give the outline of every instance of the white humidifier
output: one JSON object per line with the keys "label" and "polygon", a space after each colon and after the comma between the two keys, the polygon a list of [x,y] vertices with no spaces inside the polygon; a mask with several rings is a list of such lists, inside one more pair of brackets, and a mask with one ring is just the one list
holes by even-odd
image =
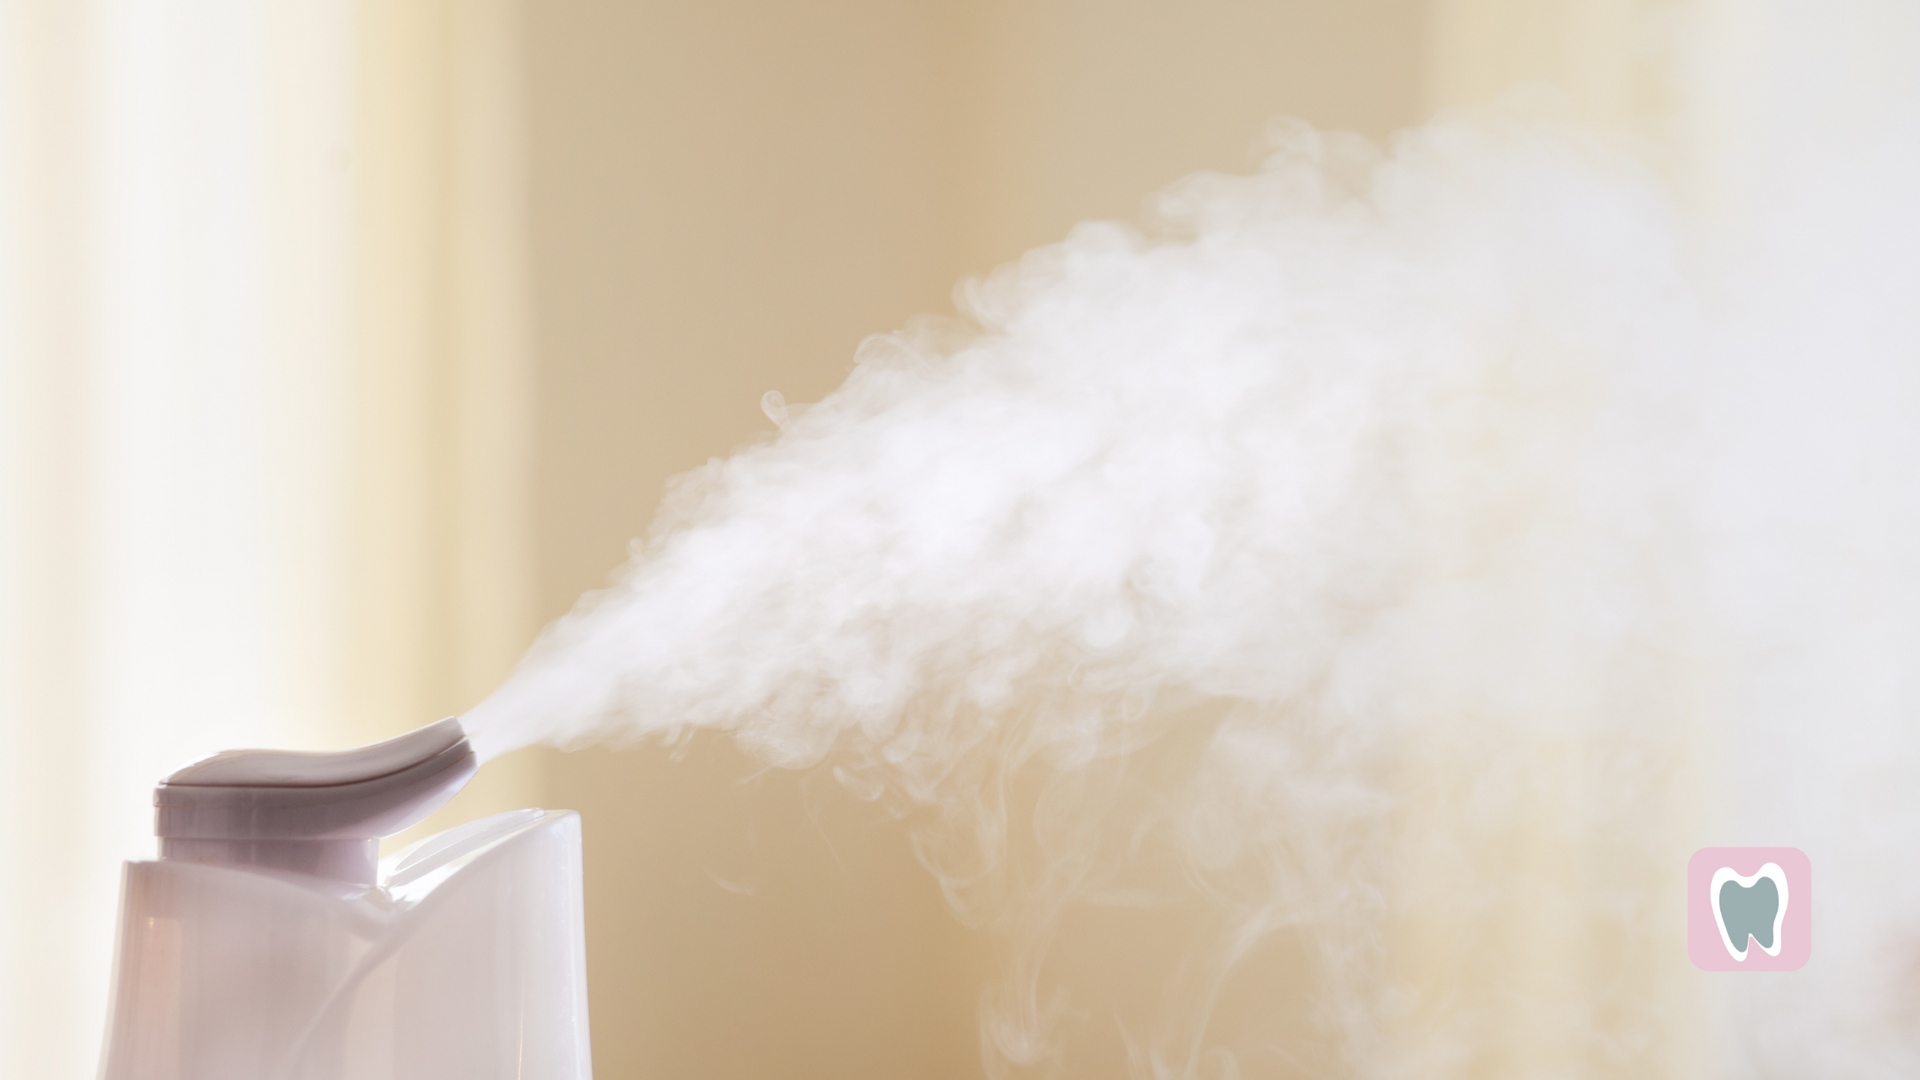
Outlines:
{"label": "white humidifier", "polygon": [[440,806],[474,774],[478,763],[457,719],[449,719],[390,741],[339,754],[229,751],[179,770],[155,789],[159,859],[126,863],[102,1080],[581,1080],[590,1077],[578,816],[570,811],[519,810],[468,823],[378,860],[378,839],[402,830]]}

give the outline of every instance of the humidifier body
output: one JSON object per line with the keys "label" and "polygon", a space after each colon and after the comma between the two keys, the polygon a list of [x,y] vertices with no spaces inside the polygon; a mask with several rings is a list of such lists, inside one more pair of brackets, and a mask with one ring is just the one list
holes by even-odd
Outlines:
{"label": "humidifier body", "polygon": [[[337,834],[369,831],[342,822],[336,805],[380,788],[357,774],[334,786],[330,803],[308,784],[284,801],[259,780],[314,779],[313,768],[282,775],[253,762],[240,774],[229,768],[175,774],[170,784],[215,778],[200,791],[159,792],[162,858],[126,863],[102,1080],[586,1080],[590,1075],[584,950],[580,820],[570,811],[519,810],[469,822],[373,863],[374,842]],[[472,773],[471,761],[415,783],[412,809],[380,818],[379,829],[421,816]],[[282,803],[306,805],[318,800],[330,806],[320,837],[278,835],[313,830],[308,809],[288,819]],[[225,835],[252,830],[276,833],[266,839]],[[376,760],[360,772],[387,770],[395,762]],[[201,809],[168,819],[169,805]],[[386,795],[365,805],[392,805]]]}
{"label": "humidifier body", "polygon": [[345,888],[303,875],[165,860],[131,862],[126,868],[116,976],[102,1080],[585,1080],[590,1076],[583,936],[579,818],[572,813],[526,810],[488,818],[436,836],[382,862],[378,885]]}

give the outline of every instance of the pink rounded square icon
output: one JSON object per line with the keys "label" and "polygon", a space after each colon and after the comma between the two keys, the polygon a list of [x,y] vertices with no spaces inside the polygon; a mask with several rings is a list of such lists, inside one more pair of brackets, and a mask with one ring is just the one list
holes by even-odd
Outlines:
{"label": "pink rounded square icon", "polygon": [[1809,860],[1803,852],[1791,847],[1716,847],[1699,849],[1690,859],[1687,877],[1687,925],[1689,957],[1697,967],[1708,971],[1790,971],[1802,967],[1810,957],[1813,895]]}

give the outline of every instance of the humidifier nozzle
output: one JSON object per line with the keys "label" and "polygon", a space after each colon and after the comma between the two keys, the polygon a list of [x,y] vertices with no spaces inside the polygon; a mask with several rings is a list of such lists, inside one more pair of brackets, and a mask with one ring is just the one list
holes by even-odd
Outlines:
{"label": "humidifier nozzle", "polygon": [[416,823],[451,798],[477,771],[478,761],[457,718],[449,718],[383,742],[335,753],[246,750],[225,751],[169,775],[155,790],[156,828],[162,859],[284,870],[362,884],[375,881],[379,840]]}

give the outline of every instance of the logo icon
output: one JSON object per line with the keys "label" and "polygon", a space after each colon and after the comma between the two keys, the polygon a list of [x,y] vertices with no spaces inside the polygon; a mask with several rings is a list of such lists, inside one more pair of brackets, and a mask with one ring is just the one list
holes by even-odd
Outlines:
{"label": "logo icon", "polygon": [[1804,965],[1811,954],[1811,865],[1805,854],[1794,848],[1703,848],[1694,854],[1688,866],[1688,950],[1694,965],[1704,970],[1794,970]]}

